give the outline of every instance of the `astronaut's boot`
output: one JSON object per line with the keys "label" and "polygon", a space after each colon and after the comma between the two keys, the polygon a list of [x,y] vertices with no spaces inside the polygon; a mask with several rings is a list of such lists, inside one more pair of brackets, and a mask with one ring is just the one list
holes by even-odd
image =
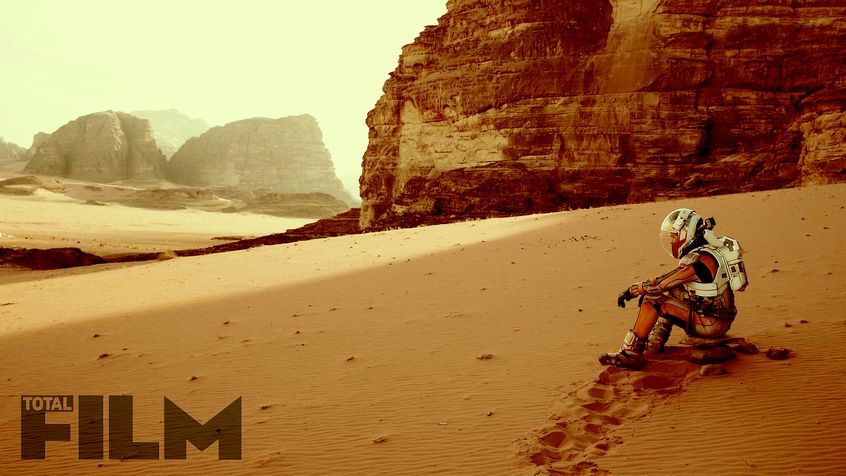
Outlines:
{"label": "astronaut's boot", "polygon": [[645,350],[658,354],[663,354],[665,345],[671,333],[673,324],[670,320],[664,317],[659,317],[655,325],[647,338],[647,342]]}
{"label": "astronaut's boot", "polygon": [[639,337],[631,330],[625,336],[623,346],[616,352],[602,354],[599,358],[599,362],[603,365],[610,365],[638,370],[642,369],[647,363],[646,359],[644,358],[643,353],[647,340]]}

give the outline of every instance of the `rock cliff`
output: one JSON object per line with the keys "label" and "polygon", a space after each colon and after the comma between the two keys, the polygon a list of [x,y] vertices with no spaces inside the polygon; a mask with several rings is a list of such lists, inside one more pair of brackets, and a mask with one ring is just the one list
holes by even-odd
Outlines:
{"label": "rock cliff", "polygon": [[27,173],[58,176],[106,183],[118,180],[160,178],[164,177],[165,158],[156,144],[148,121],[122,112],[106,111],[83,116],[63,126],[51,134],[48,138],[36,136],[34,147],[30,149],[31,159],[26,168]]}
{"label": "rock cliff", "polygon": [[199,186],[223,186],[236,187],[248,190],[264,190],[289,193],[324,192],[350,204],[352,197],[344,189],[335,172],[331,157],[322,140],[322,134],[315,119],[307,114],[276,119],[256,118],[233,122],[221,127],[214,127],[198,137],[190,139],[174,154],[168,165],[168,176],[173,182]]}
{"label": "rock cliff", "polygon": [[24,157],[27,160],[31,160],[40,145],[50,138],[50,134],[43,132],[37,132],[33,137],[32,143],[29,149],[26,150]]}
{"label": "rock cliff", "polygon": [[133,111],[129,114],[146,119],[150,122],[156,142],[162,152],[169,158],[182,146],[187,139],[198,136],[208,130],[209,126],[201,119],[191,118],[174,109],[166,110]]}
{"label": "rock cliff", "polygon": [[26,151],[27,150],[13,143],[7,142],[0,136],[0,162],[7,161],[14,161],[22,159]]}
{"label": "rock cliff", "polygon": [[841,0],[449,0],[446,14],[403,49],[398,66],[384,85],[384,95],[368,115],[369,143],[363,159],[361,225],[365,230],[476,217],[535,212],[846,180],[846,4]]}

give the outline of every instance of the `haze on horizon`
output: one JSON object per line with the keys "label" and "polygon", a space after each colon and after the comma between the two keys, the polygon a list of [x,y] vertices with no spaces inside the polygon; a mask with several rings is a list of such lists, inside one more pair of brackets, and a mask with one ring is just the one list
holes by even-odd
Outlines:
{"label": "haze on horizon", "polygon": [[5,19],[0,26],[0,67],[4,73],[3,93],[0,97],[0,137],[26,148],[37,131],[51,132],[79,116],[108,109],[122,111],[174,109],[214,126],[251,117],[281,117],[308,113],[318,120],[337,172],[347,188],[356,194],[362,156],[367,146],[366,115],[382,94],[382,87],[390,72],[396,68],[401,49],[446,11],[446,0],[419,0],[401,5],[387,0],[364,0],[357,2],[318,0],[307,2],[248,0],[213,3],[194,0],[175,2],[151,0],[129,10],[124,3],[105,0],[64,1],[58,0],[33,0],[5,5]]}

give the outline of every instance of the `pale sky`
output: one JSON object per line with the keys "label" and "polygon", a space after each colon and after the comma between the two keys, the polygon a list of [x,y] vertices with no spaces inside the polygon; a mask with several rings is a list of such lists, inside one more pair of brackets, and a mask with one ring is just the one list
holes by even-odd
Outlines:
{"label": "pale sky", "polygon": [[0,29],[0,72],[3,86],[0,95],[0,137],[26,148],[37,131],[51,132],[78,116],[109,109],[120,111],[176,109],[189,116],[203,119],[211,126],[252,117],[281,117],[306,113],[316,116],[338,173],[349,189],[356,193],[362,157],[367,144],[366,114],[375,105],[388,74],[396,68],[402,46],[413,41],[425,25],[437,24],[437,18],[446,12],[446,0],[416,0],[402,3],[395,0],[248,0],[226,1],[196,0],[148,0],[137,2],[106,0],[29,0],[3,2]]}

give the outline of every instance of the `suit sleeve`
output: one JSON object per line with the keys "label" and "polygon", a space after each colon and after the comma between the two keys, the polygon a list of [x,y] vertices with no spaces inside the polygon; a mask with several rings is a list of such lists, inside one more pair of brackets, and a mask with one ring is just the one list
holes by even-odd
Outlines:
{"label": "suit sleeve", "polygon": [[718,264],[714,258],[706,253],[691,253],[684,257],[676,268],[656,278],[632,284],[629,289],[629,293],[634,297],[648,295],[661,294],[671,289],[679,287],[691,282],[711,282],[716,274]]}

